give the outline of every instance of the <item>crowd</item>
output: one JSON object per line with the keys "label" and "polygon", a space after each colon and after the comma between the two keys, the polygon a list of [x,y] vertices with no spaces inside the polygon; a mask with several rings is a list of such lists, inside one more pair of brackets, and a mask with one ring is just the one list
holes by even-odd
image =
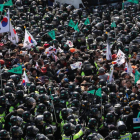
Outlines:
{"label": "crowd", "polygon": [[[95,7],[91,6],[86,3],[86,7],[77,9],[72,5],[55,3],[50,7],[47,0],[13,0],[13,6],[8,7],[4,7],[2,14],[10,8],[10,14],[11,22],[14,27],[19,39],[16,44],[12,43],[8,38],[9,33],[4,33],[0,34],[0,140],[90,140],[139,140],[140,138],[140,58],[140,4],[128,3],[122,7],[122,3],[103,5]],[[37,46],[25,46],[23,42],[25,38],[25,27],[37,42]],[[22,73],[18,75],[17,71],[8,71],[15,69],[20,66],[22,67]],[[55,37],[53,40],[48,33],[51,29],[55,31]],[[120,50],[125,54],[123,59],[118,59]],[[69,27],[70,21],[73,21],[77,28]],[[87,17],[89,20],[88,24],[85,24]],[[111,54],[110,58],[108,57],[109,49]],[[32,42],[31,37],[29,42]],[[0,17],[2,21],[3,16]]]}

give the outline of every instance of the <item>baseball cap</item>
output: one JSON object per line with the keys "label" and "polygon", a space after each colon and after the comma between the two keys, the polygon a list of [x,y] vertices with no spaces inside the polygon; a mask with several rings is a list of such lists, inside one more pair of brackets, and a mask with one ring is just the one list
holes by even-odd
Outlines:
{"label": "baseball cap", "polygon": [[137,83],[138,86],[140,84],[140,80],[138,80]]}
{"label": "baseball cap", "polygon": [[46,67],[42,67],[41,70],[42,73],[48,72],[47,71]]}
{"label": "baseball cap", "polygon": [[115,55],[114,53],[112,56],[112,59],[116,59],[117,57],[116,53]]}

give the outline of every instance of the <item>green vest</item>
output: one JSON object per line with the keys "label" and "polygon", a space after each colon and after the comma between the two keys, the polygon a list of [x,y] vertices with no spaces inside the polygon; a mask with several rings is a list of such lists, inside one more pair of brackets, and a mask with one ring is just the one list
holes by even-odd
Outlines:
{"label": "green vest", "polygon": [[132,133],[126,133],[125,135],[121,135],[121,139],[119,140],[131,140],[132,135],[130,134]]}
{"label": "green vest", "polygon": [[[85,133],[81,130],[73,136],[73,140],[75,140],[81,137],[81,136]],[[70,137],[71,136],[66,136],[64,135],[66,134],[62,135],[62,140],[71,140]]]}

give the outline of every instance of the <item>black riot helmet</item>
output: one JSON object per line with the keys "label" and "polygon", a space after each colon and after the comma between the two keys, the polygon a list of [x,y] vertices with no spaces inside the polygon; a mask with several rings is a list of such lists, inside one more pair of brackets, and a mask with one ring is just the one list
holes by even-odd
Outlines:
{"label": "black riot helmet", "polygon": [[75,130],[75,125],[74,125],[71,123],[65,123],[63,127],[64,133],[67,137],[68,136],[72,135]]}
{"label": "black riot helmet", "polygon": [[110,138],[115,139],[120,139],[121,138],[120,135],[119,131],[115,130],[111,131],[109,134]]}
{"label": "black riot helmet", "polygon": [[14,82],[16,84],[19,82],[20,78],[20,76],[13,74],[15,75],[11,75],[10,77]]}
{"label": "black riot helmet", "polygon": [[35,118],[35,122],[36,126],[41,125],[43,125],[43,115],[37,115]]}
{"label": "black riot helmet", "polygon": [[16,94],[16,98],[19,99],[23,99],[24,94],[23,90],[17,90]]}
{"label": "black riot helmet", "polygon": [[50,122],[50,124],[53,120],[53,117],[52,113],[48,112],[50,111],[45,111],[43,114],[43,120],[46,122]]}
{"label": "black riot helmet", "polygon": [[41,103],[37,106],[37,111],[38,113],[43,114],[45,110],[46,112],[47,108],[45,105],[46,104]]}
{"label": "black riot helmet", "polygon": [[88,123],[88,127],[91,129],[94,129],[95,128],[97,124],[97,120],[95,118],[91,118]]}
{"label": "black riot helmet", "polygon": [[60,99],[65,99],[63,100],[68,99],[69,95],[67,91],[66,90],[62,90],[60,93]]}
{"label": "black riot helmet", "polygon": [[107,113],[106,118],[107,121],[109,122],[113,122],[114,120],[114,115],[111,113]]}
{"label": "black riot helmet", "polygon": [[21,125],[23,121],[23,119],[21,117],[17,116],[11,116],[10,121],[10,122],[12,126],[16,125],[17,126],[21,126]]}
{"label": "black riot helmet", "polygon": [[131,112],[131,108],[128,106],[124,106],[123,109],[123,114],[126,115],[130,113]]}
{"label": "black riot helmet", "polygon": [[139,140],[140,136],[140,133],[138,132],[133,132],[132,135],[132,140]]}
{"label": "black riot helmet", "polygon": [[0,131],[0,138],[3,139],[7,139],[5,138],[10,139],[10,135],[8,131],[3,129]]}
{"label": "black riot helmet", "polygon": [[21,128],[22,127],[16,126],[12,126],[14,127],[11,127],[10,131],[12,135],[13,138],[18,138],[22,136],[23,132]]}
{"label": "black riot helmet", "polygon": [[16,86],[16,90],[23,90],[23,85],[21,84],[17,84]]}
{"label": "black riot helmet", "polygon": [[23,120],[26,121],[30,121],[31,117],[30,112],[28,111],[24,111],[22,115]]}
{"label": "black riot helmet", "polygon": [[12,92],[12,88],[9,86],[7,86],[3,89],[5,89],[5,93],[10,92]]}
{"label": "black riot helmet", "polygon": [[39,131],[38,127],[37,129],[36,126],[28,126],[26,130],[26,135],[28,136],[35,137]]}
{"label": "black riot helmet", "polygon": [[30,92],[35,92],[36,88],[37,87],[33,84],[31,84],[29,88],[29,92],[32,93]]}
{"label": "black riot helmet", "polygon": [[70,83],[68,86],[69,91],[72,92],[73,92],[75,88],[75,84],[74,83]]}
{"label": "black riot helmet", "polygon": [[6,97],[4,96],[0,96],[0,105],[5,105],[6,101]]}
{"label": "black riot helmet", "polygon": [[41,94],[40,96],[39,94],[39,101],[40,103],[44,103],[48,101],[49,101],[49,96],[45,94]]}
{"label": "black riot helmet", "polygon": [[43,134],[37,134],[36,136],[36,140],[50,140]]}
{"label": "black riot helmet", "polygon": [[122,136],[123,135],[126,133],[126,126],[123,121],[118,121],[117,124],[117,128]]}

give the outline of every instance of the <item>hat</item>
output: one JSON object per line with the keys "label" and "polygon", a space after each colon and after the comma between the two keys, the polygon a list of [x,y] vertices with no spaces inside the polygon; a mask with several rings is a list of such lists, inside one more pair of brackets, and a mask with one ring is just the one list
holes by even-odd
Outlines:
{"label": "hat", "polygon": [[49,44],[44,44],[44,48],[48,48],[49,46]]}
{"label": "hat", "polygon": [[42,67],[41,70],[42,74],[43,73],[47,72],[47,68],[46,67]]}
{"label": "hat", "polygon": [[122,78],[125,74],[126,74],[128,73],[124,71],[124,72],[121,73]]}
{"label": "hat", "polygon": [[99,73],[102,74],[106,71],[105,70],[102,66],[100,69],[99,67]]}
{"label": "hat", "polygon": [[138,80],[137,83],[137,85],[140,84],[140,80]]}
{"label": "hat", "polygon": [[115,55],[114,53],[112,56],[112,59],[116,59],[117,57],[116,53]]}
{"label": "hat", "polygon": [[48,60],[44,60],[44,65],[45,65],[49,64]]}

